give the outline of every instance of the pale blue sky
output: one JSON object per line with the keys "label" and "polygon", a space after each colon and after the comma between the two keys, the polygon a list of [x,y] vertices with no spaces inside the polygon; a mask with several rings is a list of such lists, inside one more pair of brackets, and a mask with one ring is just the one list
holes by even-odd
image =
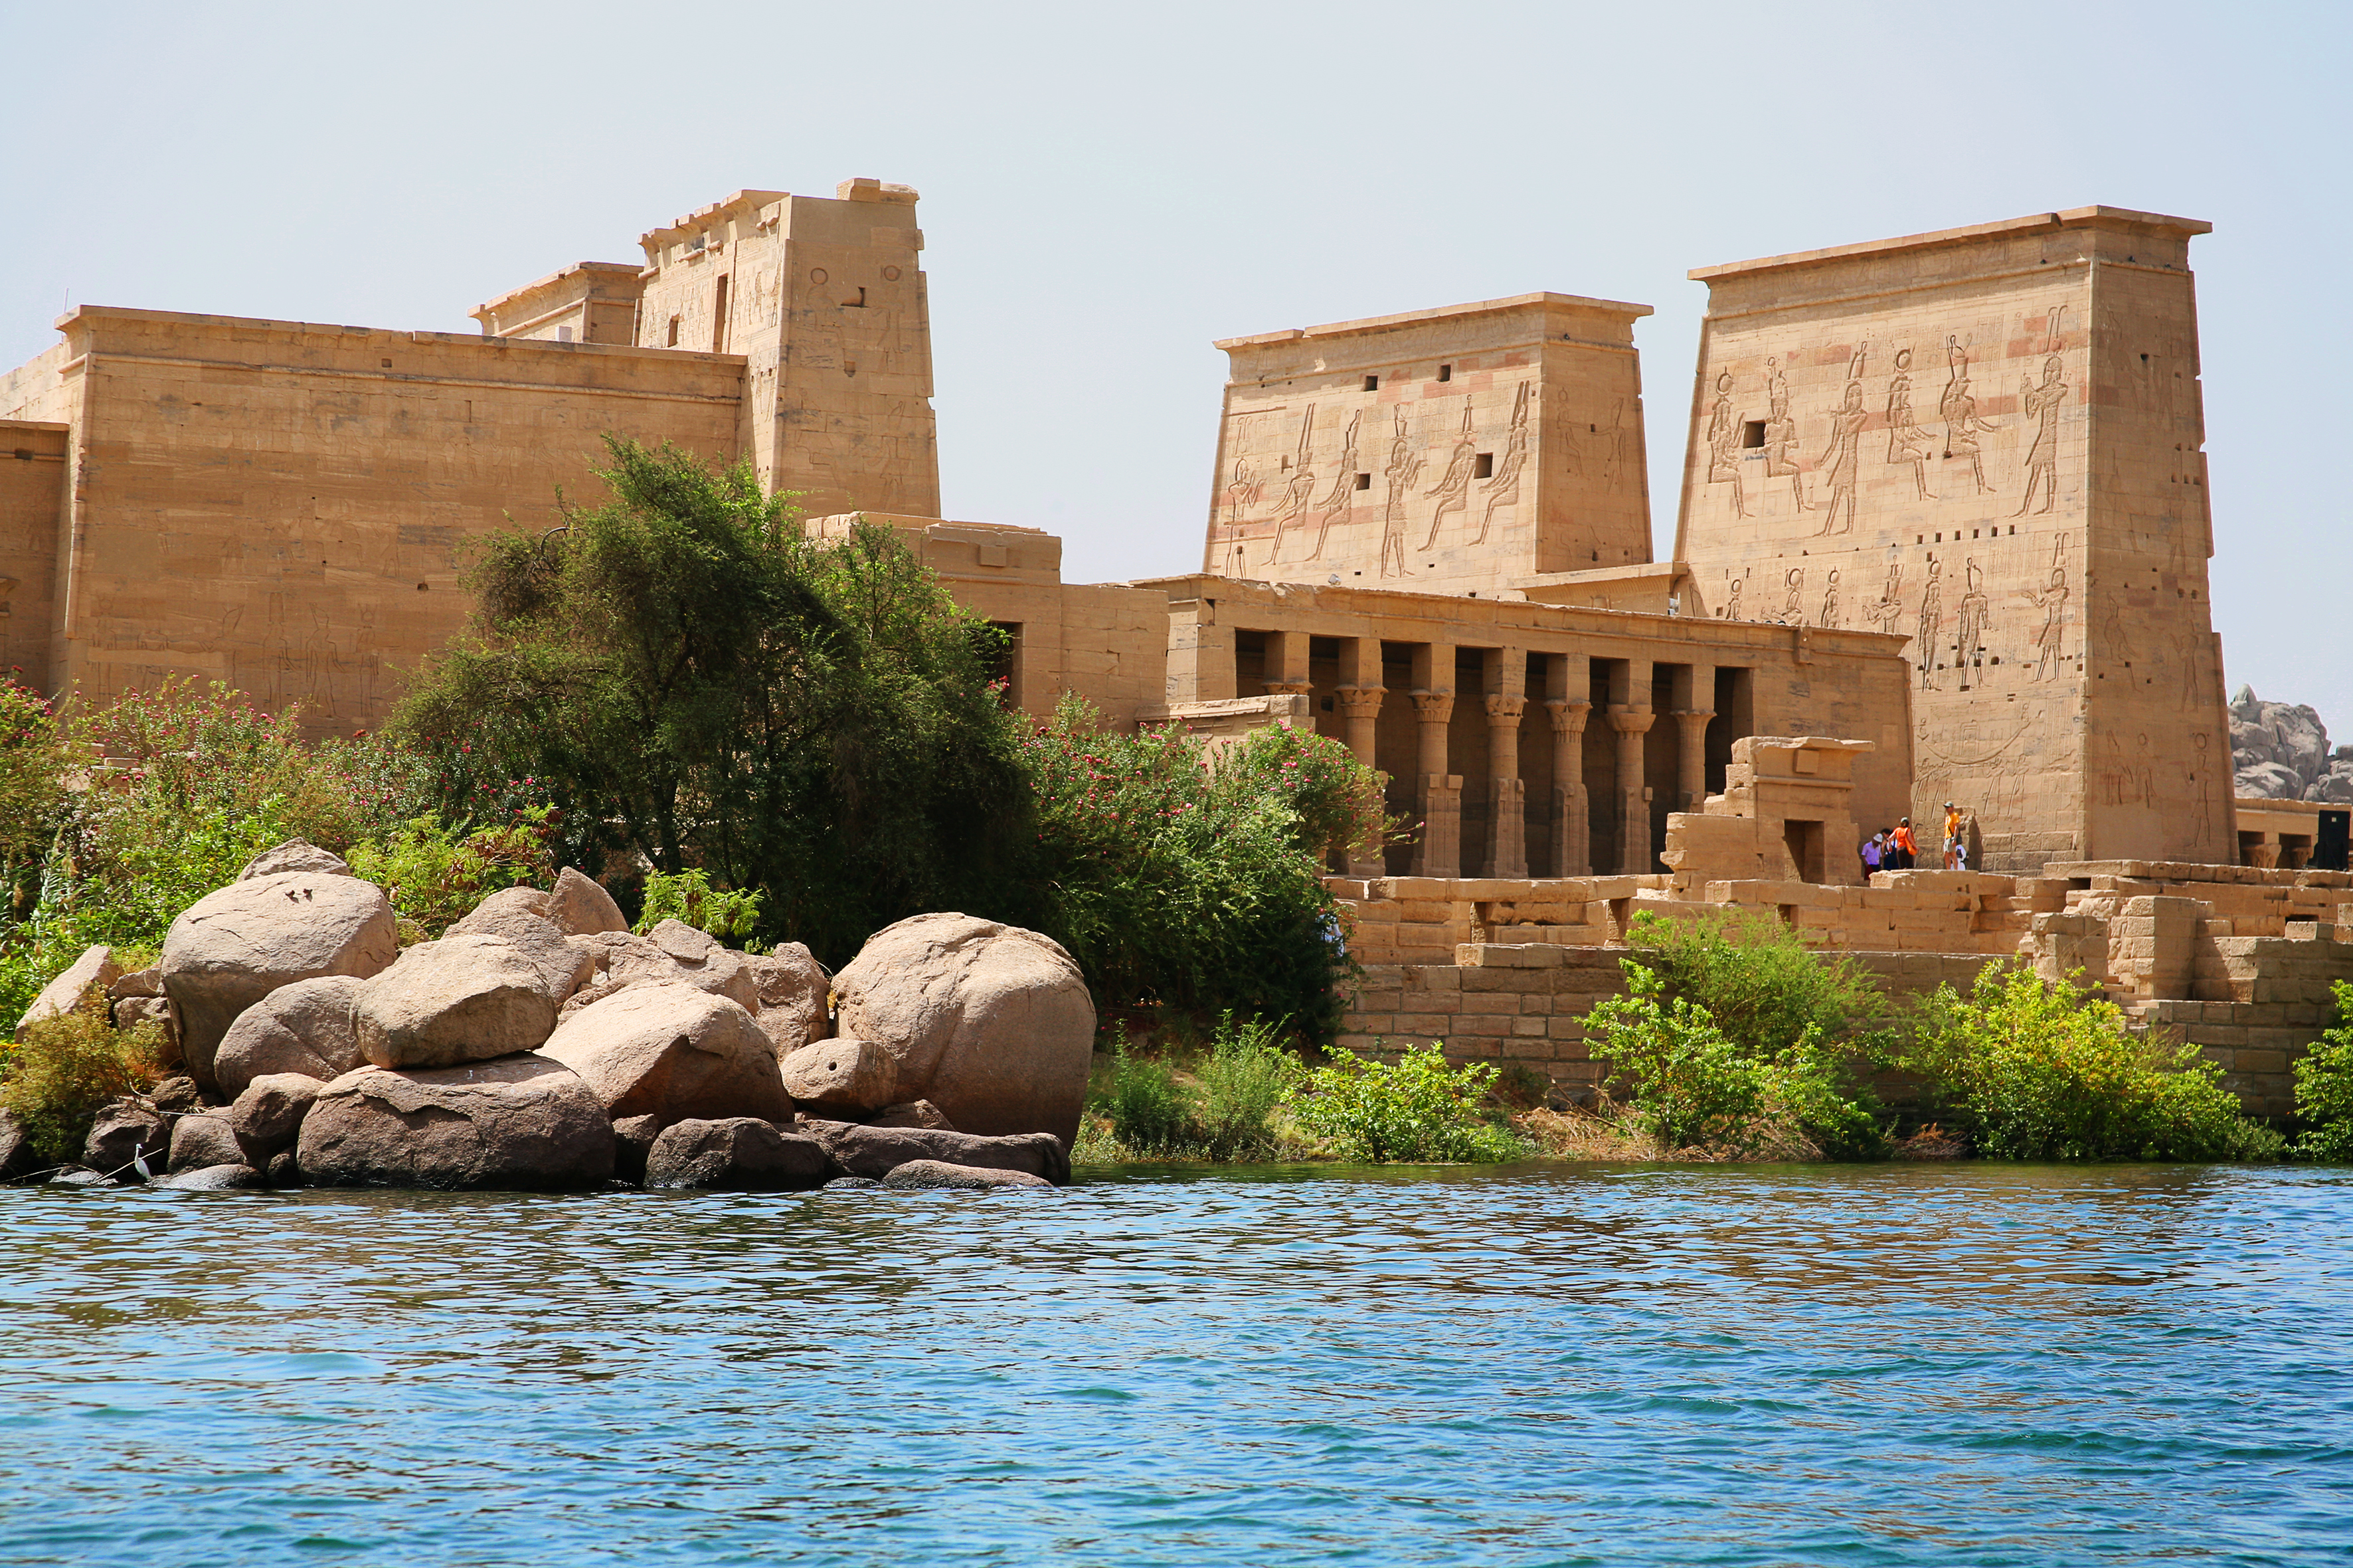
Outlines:
{"label": "pale blue sky", "polygon": [[1542,289],[1641,300],[1656,540],[1670,542],[1703,288],[1689,268],[2098,202],[2206,218],[2216,232],[2196,241],[2215,539],[2214,600],[2231,685],[2317,705],[2341,740],[2353,740],[2353,550],[2346,438],[2353,427],[2353,334],[2345,303],[2353,8],[2340,4],[1936,5],[0,5],[9,151],[0,164],[0,364],[40,353],[64,300],[462,331],[478,302],[576,259],[636,259],[638,232],[747,185],[824,195],[854,174],[919,187],[932,291],[944,510],[1061,532],[1072,581],[1184,571],[1198,563],[1222,365],[1212,338]]}

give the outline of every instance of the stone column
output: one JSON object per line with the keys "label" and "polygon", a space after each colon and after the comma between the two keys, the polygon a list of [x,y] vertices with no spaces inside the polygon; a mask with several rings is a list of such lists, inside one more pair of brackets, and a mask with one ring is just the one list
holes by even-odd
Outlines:
{"label": "stone column", "polygon": [[1552,818],[1556,877],[1578,877],[1591,875],[1589,805],[1583,774],[1582,739],[1590,702],[1556,698],[1545,701],[1554,735]]}
{"label": "stone column", "polygon": [[[1335,692],[1345,721],[1347,745],[1356,761],[1367,767],[1375,766],[1377,721],[1387,691],[1381,686],[1342,686]],[[1347,847],[1349,874],[1353,877],[1378,877],[1387,874],[1378,844],[1369,847]]]}
{"label": "stone column", "polygon": [[1491,822],[1491,858],[1486,875],[1500,879],[1520,879],[1528,876],[1525,843],[1525,808],[1524,783],[1520,776],[1519,752],[1520,727],[1525,699],[1518,695],[1488,695],[1483,699],[1488,719]]}
{"label": "stone column", "polygon": [[1715,713],[1710,710],[1683,710],[1673,714],[1681,729],[1678,787],[1682,811],[1691,813],[1702,812],[1705,798],[1705,731]]}
{"label": "stone column", "polygon": [[1616,785],[1620,805],[1620,875],[1651,873],[1654,860],[1650,841],[1649,805],[1645,796],[1644,737],[1655,721],[1654,712],[1612,705],[1608,715],[1618,738]]}
{"label": "stone column", "polygon": [[1419,803],[1425,823],[1413,863],[1415,876],[1452,879],[1461,876],[1460,851],[1461,832],[1460,805],[1461,777],[1449,773],[1448,729],[1454,700],[1452,689],[1415,689],[1411,694],[1419,724]]}
{"label": "stone column", "polygon": [[1306,633],[1299,631],[1264,633],[1264,661],[1261,683],[1268,695],[1309,694],[1312,689],[1309,664],[1309,640]]}

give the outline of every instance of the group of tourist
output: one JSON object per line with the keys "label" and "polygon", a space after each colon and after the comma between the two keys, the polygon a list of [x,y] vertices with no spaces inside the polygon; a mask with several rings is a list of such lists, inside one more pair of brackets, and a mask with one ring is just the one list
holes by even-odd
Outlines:
{"label": "group of tourist", "polygon": [[[1874,871],[1912,869],[1917,866],[1918,846],[1910,818],[1905,816],[1894,828],[1880,830],[1862,844],[1860,852],[1866,880]],[[1969,869],[1966,816],[1954,802],[1945,803],[1942,868],[1950,871]]]}

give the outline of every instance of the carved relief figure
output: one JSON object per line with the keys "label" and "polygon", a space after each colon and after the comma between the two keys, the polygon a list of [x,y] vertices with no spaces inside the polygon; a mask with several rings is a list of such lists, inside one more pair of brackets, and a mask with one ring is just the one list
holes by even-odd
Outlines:
{"label": "carved relief figure", "polygon": [[1793,496],[1799,511],[1814,510],[1805,498],[1802,472],[1793,453],[1799,440],[1795,421],[1789,414],[1789,395],[1786,379],[1776,360],[1768,358],[1767,392],[1768,412],[1765,428],[1765,459],[1767,477],[1790,477]]}
{"label": "carved relief figure", "polygon": [[1904,614],[1901,599],[1904,568],[1901,561],[1891,561],[1880,600],[1866,604],[1863,608],[1864,616],[1880,631],[1890,634],[1899,634],[1901,619]]}
{"label": "carved relief figure", "polygon": [[1805,568],[1801,566],[1788,569],[1785,574],[1787,594],[1780,618],[1781,624],[1796,626],[1803,624],[1802,596]]}
{"label": "carved relief figure", "polygon": [[2127,607],[2120,595],[2112,590],[2102,602],[2099,621],[2102,651],[2109,659],[2127,664],[2134,658],[2136,651],[2129,631],[2126,616]]}
{"label": "carved relief figure", "polygon": [[1926,489],[1925,463],[1933,444],[1932,437],[1917,426],[1912,409],[1910,370],[1913,352],[1907,347],[1898,351],[1894,359],[1895,373],[1889,384],[1886,411],[1889,442],[1887,463],[1891,465],[1909,464],[1914,473],[1918,500],[1936,499]]}
{"label": "carved relief figure", "polygon": [[2214,831],[2213,799],[2207,763],[2210,738],[2205,732],[2193,732],[2191,739],[2197,754],[2191,773],[2192,782],[2196,784],[2200,818],[2203,828],[2209,836]]}
{"label": "carved relief figure", "polygon": [[[1867,416],[1861,381],[1864,352],[1860,346],[1851,360],[1843,403],[1831,417],[1831,437],[1816,466],[1821,476],[1816,489],[1829,489],[1825,520],[1817,534],[1851,531],[1853,524],[1860,436]],[[1844,522],[1840,522],[1841,503],[1844,504]]]}
{"label": "carved relief figure", "polygon": [[1431,519],[1429,532],[1420,549],[1427,552],[1433,544],[1443,520],[1451,512],[1467,510],[1467,494],[1476,462],[1476,442],[1472,433],[1472,412],[1471,397],[1466,395],[1461,431],[1445,472],[1432,490],[1425,493],[1424,499],[1437,498],[1438,503]]}
{"label": "carved relief figure", "polygon": [[2149,738],[2146,732],[2139,732],[2137,737],[2137,753],[2133,767],[2134,786],[2137,798],[2153,807],[2158,804],[2154,783],[2154,771]]}
{"label": "carved relief figure", "polygon": [[1833,628],[1839,625],[1839,586],[1841,574],[1840,569],[1832,568],[1828,573],[1826,584],[1819,625],[1825,628]]}
{"label": "carved relief figure", "polygon": [[1303,416],[1292,475],[1278,506],[1274,518],[1274,529],[1270,555],[1270,566],[1279,558],[1283,534],[1290,524],[1303,517],[1310,502],[1314,485],[1313,474],[1308,466],[1315,407],[1310,404]]}
{"label": "carved relief figure", "polygon": [[2041,386],[2021,378],[2021,406],[2026,416],[2037,421],[2036,431],[2025,463],[2025,488],[2019,511],[2013,516],[2024,516],[2033,498],[2039,481],[2042,486],[2045,499],[2037,514],[2051,512],[2056,499],[2055,463],[2059,436],[2058,422],[2068,389],[2062,377],[2062,358],[2056,353],[2046,357]]}
{"label": "carved relief figure", "polygon": [[1989,601],[1983,590],[1982,574],[1973,557],[1965,562],[1965,592],[1957,608],[1957,663],[1963,689],[1970,687],[1989,616]]}
{"label": "carved relief figure", "polygon": [[1232,480],[1226,489],[1229,525],[1238,527],[1245,522],[1248,509],[1256,503],[1262,487],[1253,477],[1251,467],[1248,458],[1237,458]]}
{"label": "carved relief figure", "polygon": [[1332,489],[1315,504],[1319,512],[1318,532],[1315,544],[1309,556],[1312,561],[1320,559],[1333,524],[1348,511],[1352,504],[1359,460],[1357,437],[1361,416],[1360,410],[1352,415],[1344,437],[1343,449]]}
{"label": "carved relief figure", "polygon": [[1941,630],[1941,562],[1930,560],[1923,594],[1915,648],[1924,689],[1934,688],[1941,684],[1936,678],[1937,642]]}
{"label": "carved relief figure", "polygon": [[1981,452],[1976,437],[1978,433],[1994,431],[1998,426],[1978,416],[1968,374],[1968,351],[1955,337],[1947,336],[1948,382],[1940,400],[1940,411],[1947,425],[1946,459],[1964,455],[1970,461],[1976,493],[1990,493],[1993,488],[1985,481]]}
{"label": "carved relief figure", "polygon": [[1384,474],[1388,484],[1381,555],[1381,575],[1388,575],[1393,558],[1398,574],[1404,574],[1404,504],[1422,466],[1422,458],[1412,450],[1405,407],[1399,405],[1394,411],[1392,447]]}
{"label": "carved relief figure", "polygon": [[2058,678],[2063,673],[2064,658],[2063,648],[2064,609],[2070,592],[2064,563],[2064,538],[2055,547],[2053,563],[2046,587],[2027,595],[2030,603],[2045,612],[2045,619],[2037,636],[2037,666],[2034,679],[2039,682]]}
{"label": "carved relief figure", "polygon": [[1529,450],[1528,416],[1529,399],[1533,383],[1522,381],[1517,389],[1504,458],[1487,485],[1487,500],[1477,532],[1472,543],[1484,542],[1495,512],[1500,507],[1518,502],[1521,475]]}
{"label": "carved relief figure", "polygon": [[1717,612],[1718,618],[1736,621],[1744,618],[1741,613],[1742,593],[1745,578],[1734,577],[1730,582],[1726,598],[1724,605]]}
{"label": "carved relief figure", "polygon": [[1716,377],[1716,395],[1706,437],[1710,458],[1707,480],[1709,484],[1730,480],[1736,515],[1745,519],[1750,516],[1745,503],[1740,447],[1743,423],[1732,402],[1733,376],[1726,371]]}

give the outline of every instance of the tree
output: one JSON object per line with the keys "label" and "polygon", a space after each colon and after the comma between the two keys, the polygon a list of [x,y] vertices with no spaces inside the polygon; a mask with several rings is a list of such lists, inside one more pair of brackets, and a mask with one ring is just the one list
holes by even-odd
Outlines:
{"label": "tree", "polygon": [[951,907],[1008,921],[1034,921],[1018,868],[1033,837],[1014,720],[990,685],[988,665],[1002,636],[958,607],[895,535],[861,522],[839,543],[804,540],[788,497],[765,498],[746,464],[715,473],[688,453],[607,437],[609,501],[592,508],[559,501],[561,527],[499,531],[484,542],[468,584],[480,598],[473,628],[426,670],[396,720],[400,732],[445,759],[455,780],[480,773],[535,780],[566,808],[562,854],[595,865],[611,848],[634,851],[668,874],[700,866],[722,884],[761,892],[763,938],[804,940],[828,963],[843,963],[875,928],[920,910]]}

